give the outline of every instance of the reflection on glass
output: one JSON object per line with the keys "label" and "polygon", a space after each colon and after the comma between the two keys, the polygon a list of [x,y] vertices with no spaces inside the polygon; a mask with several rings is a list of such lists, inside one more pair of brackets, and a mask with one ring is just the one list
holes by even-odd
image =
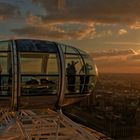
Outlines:
{"label": "reflection on glass", "polygon": [[96,71],[94,66],[93,68],[93,62],[90,57],[86,54],[82,55],[82,56],[84,60],[84,64],[81,68],[80,73],[80,90],[81,94],[83,92],[87,93],[85,92],[89,92],[93,91],[94,85],[95,87],[96,79],[97,71]]}
{"label": "reflection on glass", "polygon": [[0,96],[6,96],[11,95],[12,80],[11,76],[12,78],[12,74],[11,61],[11,54],[9,44],[8,46],[9,42],[7,41],[2,41],[4,42],[0,42]]}
{"label": "reflection on glass", "polygon": [[59,77],[58,72],[57,55],[54,53],[43,53],[37,52],[39,53],[29,52],[21,52],[19,56],[20,56],[21,74],[21,94],[24,95],[44,95],[53,94],[57,94],[58,84],[58,79]]}
{"label": "reflection on glass", "polygon": [[43,95],[56,94],[57,92],[57,87],[58,89],[57,85],[58,81],[58,76],[47,76],[31,75],[33,76],[29,75],[28,76],[26,75],[22,75],[22,81],[21,79],[22,83],[21,88],[22,95]]}
{"label": "reflection on glass", "polygon": [[50,41],[35,40],[21,39],[20,41],[20,39],[16,41],[17,46],[19,46],[18,50],[21,52],[42,52],[55,53],[57,52],[57,48],[54,43],[48,42]]}
{"label": "reflection on glass", "polygon": [[[74,48],[70,47],[66,46],[66,50],[68,50],[72,50],[68,52],[66,51],[65,54],[66,69],[67,81],[67,89],[66,94],[78,93],[87,94],[91,93],[93,90],[94,86],[96,82],[96,78],[95,78],[97,74],[96,71],[93,66],[93,63],[90,57],[83,51],[78,52],[78,49],[77,52]],[[64,51],[64,48],[63,49]],[[72,53],[73,52],[75,53]]]}
{"label": "reflection on glass", "polygon": [[5,52],[10,51],[10,49],[9,42],[11,41],[0,41],[0,51],[2,52],[3,51],[7,51]]}

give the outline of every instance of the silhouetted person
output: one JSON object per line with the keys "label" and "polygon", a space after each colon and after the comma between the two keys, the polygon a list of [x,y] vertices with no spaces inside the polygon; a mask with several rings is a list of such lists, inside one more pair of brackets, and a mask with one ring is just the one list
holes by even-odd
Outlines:
{"label": "silhouetted person", "polygon": [[12,91],[12,66],[10,66],[8,71],[9,75],[8,80],[8,88],[7,95],[11,95]]}
{"label": "silhouetted person", "polygon": [[67,76],[68,88],[68,90],[71,90],[71,74],[70,65],[72,64],[68,63],[67,66],[66,70]]}
{"label": "silhouetted person", "polygon": [[1,86],[2,79],[1,75],[2,71],[2,68],[0,64],[0,95],[2,90],[1,89],[1,88],[2,84]]}
{"label": "silhouetted person", "polygon": [[80,93],[87,91],[88,91],[88,86],[90,78],[90,74],[89,76],[90,72],[91,69],[92,71],[92,66],[87,63],[84,65],[83,65],[79,72],[79,73],[83,72],[82,73],[80,76]]}
{"label": "silhouetted person", "polygon": [[68,64],[66,69],[68,81],[68,90],[72,92],[76,91],[75,90],[75,86],[76,78],[75,74],[76,76],[76,70],[75,66],[78,62],[71,61],[73,62],[69,63]]}

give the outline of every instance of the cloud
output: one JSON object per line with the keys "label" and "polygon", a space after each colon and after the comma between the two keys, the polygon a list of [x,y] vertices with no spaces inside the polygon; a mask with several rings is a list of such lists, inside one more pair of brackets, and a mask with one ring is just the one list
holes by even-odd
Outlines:
{"label": "cloud", "polygon": [[[140,4],[139,0],[116,0],[118,1],[107,0],[104,3],[104,0],[93,0],[95,1],[87,0],[88,1],[82,0],[39,0],[41,1],[35,0],[31,0],[32,3],[36,5],[40,8],[44,8],[45,12],[45,14],[41,15],[28,15],[27,22],[27,26],[20,29],[17,29],[11,30],[18,35],[22,35],[39,36],[39,35],[44,36],[55,39],[56,39],[58,35],[58,39],[79,39],[90,38],[107,36],[111,36],[112,34],[111,30],[101,32],[101,33],[96,34],[95,26],[93,25],[98,24],[118,24],[118,23],[122,24],[124,23],[129,25],[133,25],[138,21],[140,16],[138,13],[140,13],[140,7],[139,9]],[[128,32],[124,29],[120,29],[118,33],[119,35],[123,35],[127,33]],[[38,24],[40,26],[35,26]],[[80,28],[75,28],[79,26]],[[48,31],[45,33],[43,32]],[[43,31],[42,33],[40,32]]]}
{"label": "cloud", "polygon": [[42,21],[41,17],[37,17],[37,16],[30,15],[26,20],[27,26],[21,29],[13,29],[12,32],[13,32],[17,35],[22,36],[39,37],[55,39],[74,39],[78,39],[78,40],[86,38],[92,38],[94,37],[96,33],[94,25],[94,23],[90,22],[83,23],[79,22],[72,22],[74,21],[66,22],[61,21],[53,22]]}
{"label": "cloud", "polygon": [[98,33],[97,33],[95,37],[98,38],[103,37],[107,37],[112,36],[112,31],[110,30],[105,30],[107,31],[102,31]]}
{"label": "cloud", "polygon": [[129,42],[105,42],[106,45],[125,45],[130,46],[128,45],[133,46],[131,45],[136,46],[140,46],[140,43],[138,42],[131,42],[127,41]]}
{"label": "cloud", "polygon": [[19,9],[17,9],[19,8],[15,6],[7,3],[0,2],[0,21],[5,21],[5,20],[19,17],[20,13]]}
{"label": "cloud", "polygon": [[[99,33],[96,33],[96,25],[105,26],[103,25],[110,24],[126,24],[132,27],[134,25],[139,22],[140,17],[139,12],[140,14],[140,4],[139,0],[118,0],[114,1],[110,0],[106,0],[106,2],[103,0],[68,0],[30,0],[34,6],[35,4],[39,9],[43,9],[44,13],[42,14],[39,13],[35,15],[35,12],[34,15],[30,9],[30,15],[27,11],[26,13],[29,14],[26,19],[27,25],[22,28],[15,29],[11,30],[17,35],[22,36],[37,37],[37,36],[49,38],[54,39],[67,39],[78,39],[93,38],[98,37],[111,36],[112,34],[111,30],[103,31]],[[127,33],[127,30],[123,29],[120,29],[118,33],[119,35],[123,35]]]}
{"label": "cloud", "polygon": [[140,21],[135,22],[134,24],[130,25],[131,30],[132,29],[136,29],[134,30],[140,29]]}
{"label": "cloud", "polygon": [[138,54],[132,55],[128,57],[128,60],[136,60],[140,61],[140,53]]}
{"label": "cloud", "polygon": [[136,53],[136,51],[132,49],[124,50],[119,50],[113,49],[115,50],[105,50],[100,52],[96,52],[90,53],[91,57],[93,57],[94,60],[96,64],[100,74],[102,72],[121,73],[140,73],[140,54],[138,50]]}
{"label": "cloud", "polygon": [[123,29],[120,29],[118,32],[119,35],[122,35],[127,34],[127,30]]}
{"label": "cloud", "polygon": [[109,24],[115,23],[113,24],[120,23],[124,23],[130,25],[131,25],[139,21],[140,15],[139,16],[140,10],[140,4],[139,0],[120,0],[114,1],[110,0],[106,0],[106,2],[103,1],[105,0],[93,0],[95,1],[87,0],[66,0],[62,2],[64,7],[66,7],[61,10],[59,10],[59,0],[39,0],[41,1],[36,0],[32,0],[33,3],[40,5],[46,10],[47,15],[43,17],[41,17],[45,20],[52,21],[50,20],[56,21],[60,20],[71,21],[71,20],[76,21],[90,21],[100,23],[111,23]]}
{"label": "cloud", "polygon": [[118,57],[122,56],[133,55],[137,53],[132,49],[126,50],[121,50],[113,49],[111,50],[107,50],[95,52],[90,53],[90,54],[92,57],[97,59],[103,57],[107,57],[107,58],[111,56],[112,57],[118,56]]}
{"label": "cloud", "polygon": [[140,54],[135,54],[137,53],[133,50],[126,50],[124,51],[116,51],[118,52],[114,51],[110,52],[111,51],[102,51],[105,53],[103,53],[98,54],[98,56],[94,55],[97,53],[91,55],[93,58],[96,64],[100,74],[102,72],[120,73],[140,73]]}
{"label": "cloud", "polygon": [[30,0],[34,3],[42,6],[48,11],[55,12],[57,10],[58,10],[65,5],[64,3],[66,2],[63,0],[64,1],[60,0],[39,0],[41,1],[35,0]]}
{"label": "cloud", "polygon": [[[27,24],[25,27],[17,29],[12,30],[16,35],[34,37],[35,36],[42,36],[48,38],[48,37],[52,39],[65,39],[81,39],[98,37],[111,36],[112,34],[111,30],[105,31],[103,31],[97,34],[96,31],[96,25],[98,25],[102,26],[106,24],[126,24],[130,26],[131,26],[138,22],[140,18],[140,15],[137,13],[140,13],[140,4],[139,0],[116,0],[118,1],[107,0],[104,3],[104,0],[69,0],[30,0],[31,2],[39,8],[43,8],[44,12],[44,14],[33,15],[33,14],[31,10],[30,11],[32,14],[28,15],[26,20]],[[123,35],[127,33],[128,32],[124,29],[120,29],[118,33],[119,35]]]}

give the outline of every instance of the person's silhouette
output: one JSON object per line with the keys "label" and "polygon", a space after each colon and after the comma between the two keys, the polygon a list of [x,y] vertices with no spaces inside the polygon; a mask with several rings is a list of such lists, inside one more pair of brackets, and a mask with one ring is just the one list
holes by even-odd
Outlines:
{"label": "person's silhouette", "polygon": [[83,72],[82,73],[80,76],[80,93],[88,91],[88,86],[90,78],[90,77],[89,73],[90,75],[90,70],[92,70],[92,66],[87,63],[84,65],[83,65],[79,72],[79,73]]}
{"label": "person's silhouette", "polygon": [[0,63],[0,94],[1,92],[2,86],[1,88],[2,84],[1,86],[2,79],[1,75],[2,71],[2,67]]}
{"label": "person's silhouette", "polygon": [[76,75],[75,77],[76,73],[76,69],[75,66],[78,62],[71,61],[71,63],[68,63],[67,66],[66,70],[67,74],[68,82],[68,90],[72,92],[76,91],[75,90],[75,89]]}

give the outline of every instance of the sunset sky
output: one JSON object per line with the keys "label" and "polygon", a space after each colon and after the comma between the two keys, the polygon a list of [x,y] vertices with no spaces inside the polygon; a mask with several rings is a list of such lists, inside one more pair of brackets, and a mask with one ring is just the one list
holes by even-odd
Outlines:
{"label": "sunset sky", "polygon": [[118,73],[122,72],[131,73],[140,73],[140,0],[0,0],[0,40],[19,37],[20,38],[36,38],[61,42],[71,45],[84,50],[90,53],[93,57],[95,61],[100,72],[114,72]]}

